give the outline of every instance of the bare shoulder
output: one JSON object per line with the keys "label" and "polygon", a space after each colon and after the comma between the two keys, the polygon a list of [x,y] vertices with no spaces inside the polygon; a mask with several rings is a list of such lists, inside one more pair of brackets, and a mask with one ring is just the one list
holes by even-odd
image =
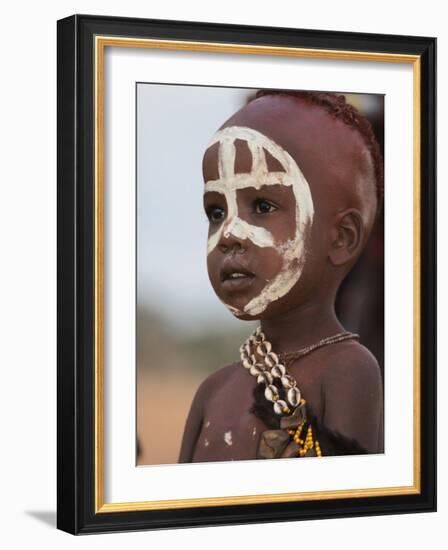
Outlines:
{"label": "bare shoulder", "polygon": [[326,427],[334,432],[358,443],[369,453],[382,452],[383,445],[382,422],[382,384],[380,368],[375,358],[368,349],[357,342],[352,341],[338,344],[328,348],[326,365],[322,372],[322,386],[324,402],[324,423]]}
{"label": "bare shoulder", "polygon": [[221,387],[226,383],[232,380],[237,374],[240,368],[239,362],[235,362],[230,364],[229,364],[222,367],[210,374],[200,385],[196,393],[195,400],[200,402],[203,405],[212,398],[217,389]]}
{"label": "bare shoulder", "polygon": [[336,385],[347,384],[359,386],[366,384],[376,384],[381,383],[381,372],[377,361],[373,354],[365,347],[356,341],[350,341],[331,346],[333,349],[328,348],[329,354],[329,360],[325,369],[322,370],[322,382],[324,387],[331,389]]}

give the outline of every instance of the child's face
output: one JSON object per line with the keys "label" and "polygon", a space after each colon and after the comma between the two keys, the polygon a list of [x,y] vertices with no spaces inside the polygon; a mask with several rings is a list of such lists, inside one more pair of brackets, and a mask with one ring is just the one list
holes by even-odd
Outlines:
{"label": "child's face", "polygon": [[337,286],[345,273],[329,259],[340,234],[348,234],[340,220],[341,214],[353,208],[360,212],[367,231],[373,222],[376,205],[375,183],[370,155],[359,133],[341,121],[336,120],[321,108],[288,98],[267,96],[251,102],[231,117],[215,135],[204,156],[203,169],[205,183],[204,206],[210,221],[207,262],[210,281],[217,295],[234,314],[241,319],[262,318],[279,315],[313,299],[327,299],[332,287]]}
{"label": "child's face", "polygon": [[209,231],[207,264],[210,280],[217,295],[235,315],[241,318],[259,317],[273,303],[284,297],[299,280],[305,261],[305,241],[313,221],[314,207],[308,183],[291,155],[279,145],[258,131],[246,127],[230,126],[216,133],[210,145],[209,151],[215,151],[204,161],[204,175],[205,179],[204,206],[210,222]]}

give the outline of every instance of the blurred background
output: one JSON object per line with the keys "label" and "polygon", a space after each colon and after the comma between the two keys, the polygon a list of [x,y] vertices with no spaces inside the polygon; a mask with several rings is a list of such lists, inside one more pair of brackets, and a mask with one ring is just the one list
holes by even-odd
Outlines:
{"label": "blurred background", "polygon": [[[201,167],[203,153],[209,140],[219,126],[254,95],[257,90],[245,89],[139,83],[137,89],[137,334],[136,342],[137,422],[136,446],[137,465],[177,463],[185,421],[196,389],[208,374],[228,363],[239,359],[239,346],[257,326],[257,322],[240,321],[231,315],[214,293],[208,279],[206,263],[208,221],[202,208],[203,181]],[[360,333],[362,342],[375,354],[383,370],[384,314],[383,284],[384,268],[383,239],[383,215],[378,221],[365,252],[340,289],[336,309],[345,328]],[[345,94],[348,100],[370,119],[383,153],[384,131],[384,96],[363,94]]]}

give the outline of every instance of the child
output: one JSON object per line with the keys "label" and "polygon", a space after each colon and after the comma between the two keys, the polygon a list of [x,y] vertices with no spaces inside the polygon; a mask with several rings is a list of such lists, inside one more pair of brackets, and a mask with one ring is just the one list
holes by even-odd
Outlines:
{"label": "child", "polygon": [[382,200],[382,164],[378,146],[368,121],[340,96],[328,93],[307,92],[261,91],[218,130],[203,157],[204,206],[209,222],[207,266],[210,280],[216,294],[236,318],[243,320],[260,320],[260,327],[240,348],[241,361],[225,366],[208,377],[196,392],[186,424],[179,462],[194,462],[355,454],[383,452],[383,412],[381,375],[374,356],[357,341],[357,335],[345,331],[335,315],[334,304],[338,287],[355,263],[366,244]]}

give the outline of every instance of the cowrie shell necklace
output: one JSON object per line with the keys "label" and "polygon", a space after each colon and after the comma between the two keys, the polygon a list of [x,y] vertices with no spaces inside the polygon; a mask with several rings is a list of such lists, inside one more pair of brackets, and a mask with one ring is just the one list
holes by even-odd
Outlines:
{"label": "cowrie shell necklace", "polygon": [[[290,415],[301,403],[302,397],[296,381],[287,371],[286,367],[280,360],[279,355],[272,351],[272,344],[267,340],[260,325],[239,348],[242,365],[257,379],[257,383],[265,385],[264,395],[267,400],[273,403],[273,410],[278,415]],[[281,354],[284,358],[284,363],[289,363],[294,359],[301,357],[323,346],[351,339],[358,339],[359,335],[349,332],[342,332],[322,339],[318,342],[295,352]],[[274,379],[279,380],[285,391],[285,399],[280,399],[278,388],[274,383]]]}

